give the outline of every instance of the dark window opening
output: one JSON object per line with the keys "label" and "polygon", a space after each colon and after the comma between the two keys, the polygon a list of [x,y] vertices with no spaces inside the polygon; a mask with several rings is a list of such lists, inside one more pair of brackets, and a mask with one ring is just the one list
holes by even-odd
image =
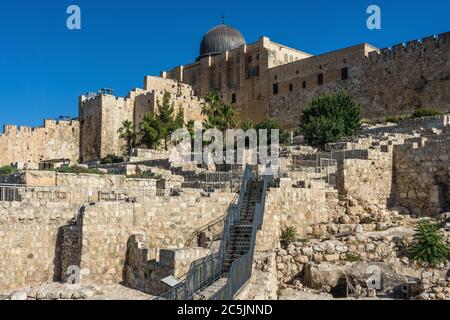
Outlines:
{"label": "dark window opening", "polygon": [[323,74],[319,74],[318,77],[318,85],[323,85],[323,79],[324,81],[323,77]]}
{"label": "dark window opening", "polygon": [[249,64],[250,63],[252,62],[252,56],[248,56],[247,60]]}
{"label": "dark window opening", "polygon": [[341,69],[341,79],[344,80],[348,79],[348,69],[349,68],[345,67]]}
{"label": "dark window opening", "polygon": [[236,95],[234,92],[231,97],[231,101],[233,104],[236,103],[237,100]]}
{"label": "dark window opening", "polygon": [[277,75],[275,75],[274,79],[277,80]]}
{"label": "dark window opening", "polygon": [[274,83],[273,86],[273,93],[274,95],[278,94],[279,90],[278,85],[278,83]]}
{"label": "dark window opening", "polygon": [[303,81],[302,85],[303,89],[306,89],[307,86],[306,81]]}
{"label": "dark window opening", "polygon": [[299,74],[299,70],[298,71],[297,69],[296,74]]}
{"label": "dark window opening", "polygon": [[256,60],[259,61],[260,60],[260,56],[258,53],[256,56]]}
{"label": "dark window opening", "polygon": [[293,91],[293,84],[289,84],[289,91]]}

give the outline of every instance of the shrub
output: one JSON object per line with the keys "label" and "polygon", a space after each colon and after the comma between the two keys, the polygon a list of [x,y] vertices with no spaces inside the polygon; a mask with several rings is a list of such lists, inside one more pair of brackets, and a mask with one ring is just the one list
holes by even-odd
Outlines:
{"label": "shrub", "polygon": [[87,168],[75,165],[73,166],[63,166],[55,170],[58,172],[61,173],[86,174],[102,174],[99,169]]}
{"label": "shrub", "polygon": [[103,164],[107,164],[122,163],[124,160],[124,158],[120,156],[118,156],[114,154],[108,154],[107,156],[101,159],[100,163]]}
{"label": "shrub", "polygon": [[412,119],[425,117],[436,116],[442,115],[443,113],[433,108],[419,108],[415,110],[415,111],[411,116]]}
{"label": "shrub", "polygon": [[159,180],[163,177],[160,175],[158,175],[154,173],[150,172],[142,172],[144,173],[139,173],[132,175],[127,176],[128,178],[141,179],[154,179]]}
{"label": "shrub", "polygon": [[401,115],[396,115],[392,116],[387,116],[386,118],[386,122],[394,123],[398,123],[405,120],[409,119],[409,117]]}
{"label": "shrub", "polygon": [[346,261],[351,262],[360,262],[362,260],[360,256],[358,254],[348,253],[346,256]]}
{"label": "shrub", "polygon": [[360,126],[361,116],[361,107],[347,93],[341,92],[334,94],[323,94],[313,99],[301,115],[300,130],[308,144],[315,147],[322,148],[328,143],[335,142],[344,137],[353,135]]}
{"label": "shrub", "polygon": [[0,175],[5,175],[17,172],[17,171],[19,171],[14,168],[10,166],[3,166],[1,167],[0,168]]}
{"label": "shrub", "polygon": [[296,241],[297,239],[297,229],[294,227],[288,227],[283,230],[282,229],[281,239],[281,243],[286,246]]}
{"label": "shrub", "polygon": [[448,260],[448,255],[450,254],[450,250],[448,245],[443,238],[442,234],[439,232],[438,227],[427,220],[419,222],[414,238],[416,243],[411,250],[412,259],[423,265],[435,266]]}

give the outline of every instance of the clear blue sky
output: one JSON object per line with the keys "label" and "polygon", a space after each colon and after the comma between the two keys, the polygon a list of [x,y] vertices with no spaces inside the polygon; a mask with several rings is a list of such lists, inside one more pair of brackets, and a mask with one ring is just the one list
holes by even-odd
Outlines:
{"label": "clear blue sky", "polygon": [[[124,96],[131,88],[141,87],[144,75],[159,75],[159,71],[193,61],[197,56],[199,43],[204,33],[221,22],[221,14],[225,15],[227,23],[239,29],[250,43],[255,41],[262,35],[267,35],[274,41],[314,54],[318,54],[364,42],[383,47],[429,35],[450,31],[450,0],[338,0],[284,0],[280,1],[254,0],[199,1],[107,0],[20,0],[0,0],[0,124],[41,125],[43,118],[55,118],[61,115],[77,116],[77,102],[79,94],[105,87],[113,88],[118,95]],[[371,31],[366,28],[366,8],[373,3],[382,8],[382,31]],[[80,5],[82,12],[82,31],[69,31],[66,27],[66,9],[71,4]]]}

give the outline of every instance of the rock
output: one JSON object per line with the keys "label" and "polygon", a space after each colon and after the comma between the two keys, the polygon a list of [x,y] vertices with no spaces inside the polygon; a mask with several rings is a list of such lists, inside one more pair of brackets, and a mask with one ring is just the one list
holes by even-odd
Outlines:
{"label": "rock", "polygon": [[80,294],[82,299],[88,299],[93,297],[94,295],[94,291],[93,291],[89,289],[85,289],[80,292]]}
{"label": "rock", "polygon": [[10,300],[27,300],[28,296],[26,291],[19,291],[14,293],[10,296]]}
{"label": "rock", "polygon": [[377,296],[377,293],[375,289],[367,289],[367,296],[373,298]]}
{"label": "rock", "polygon": [[343,216],[339,218],[339,222],[342,224],[350,224],[351,220],[350,216],[346,215],[343,215]]}
{"label": "rock", "polygon": [[443,293],[439,293],[437,294],[436,295],[436,299],[439,300],[446,300],[446,295]]}
{"label": "rock", "polygon": [[71,298],[74,300],[82,299],[81,298],[81,296],[79,292],[77,291],[76,291],[72,294]]}
{"label": "rock", "polygon": [[285,269],[285,264],[281,263],[277,263],[277,270],[281,271]]}
{"label": "rock", "polygon": [[57,291],[48,291],[46,295],[46,299],[51,300],[57,300],[61,298],[61,293]]}
{"label": "rock", "polygon": [[340,257],[339,254],[328,254],[324,256],[325,261],[329,262],[338,261]]}
{"label": "rock", "polygon": [[301,249],[302,254],[308,256],[312,255],[314,252],[314,250],[310,247],[305,247]]}
{"label": "rock", "polygon": [[343,245],[337,245],[336,247],[336,251],[340,253],[344,253],[348,252],[349,248],[347,246]]}
{"label": "rock", "polygon": [[309,260],[308,256],[299,254],[295,254],[297,255],[293,255],[295,256],[293,257],[295,261],[301,264],[305,264],[309,262]]}
{"label": "rock", "polygon": [[355,229],[355,233],[360,234],[364,232],[364,228],[361,224],[357,224],[359,225],[356,225]]}
{"label": "rock", "polygon": [[323,261],[323,255],[319,253],[315,253],[317,254],[314,254],[313,259],[314,262],[319,263]]}

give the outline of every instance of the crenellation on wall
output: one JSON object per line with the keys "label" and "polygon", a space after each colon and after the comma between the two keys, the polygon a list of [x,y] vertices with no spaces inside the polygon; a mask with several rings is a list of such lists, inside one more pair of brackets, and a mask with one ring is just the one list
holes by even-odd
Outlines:
{"label": "crenellation on wall", "polygon": [[37,167],[40,162],[44,160],[51,160],[64,158],[76,163],[79,158],[79,122],[75,120],[65,121],[45,120],[43,126],[34,128],[22,126],[4,125],[4,133],[0,135],[0,165],[10,165],[16,163],[22,163],[31,167]]}

